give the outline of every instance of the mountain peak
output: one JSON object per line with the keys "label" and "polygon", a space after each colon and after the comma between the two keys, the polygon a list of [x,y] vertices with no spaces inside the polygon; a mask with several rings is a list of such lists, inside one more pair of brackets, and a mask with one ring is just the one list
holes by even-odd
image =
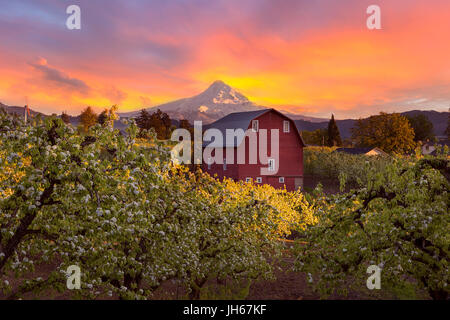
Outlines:
{"label": "mountain peak", "polygon": [[213,91],[215,92],[221,90],[227,90],[231,89],[231,87],[221,80],[216,80],[207,88],[205,92],[209,92]]}
{"label": "mountain peak", "polygon": [[[250,101],[249,99],[233,88],[220,80],[216,80],[206,90],[201,93],[191,97],[170,102],[148,109],[151,112],[156,111],[158,109],[169,114],[172,119],[186,119],[193,123],[193,121],[201,120],[207,123],[213,122],[229,114],[234,112],[253,111],[263,109]],[[136,112],[121,114],[126,117],[135,116]]]}
{"label": "mountain peak", "polygon": [[220,80],[218,80],[214,81],[211,85],[211,86],[215,85],[228,86],[224,81]]}
{"label": "mountain peak", "polygon": [[218,80],[212,83],[209,88],[200,95],[207,99],[215,104],[238,104],[249,103],[249,100],[243,95],[222,81]]}

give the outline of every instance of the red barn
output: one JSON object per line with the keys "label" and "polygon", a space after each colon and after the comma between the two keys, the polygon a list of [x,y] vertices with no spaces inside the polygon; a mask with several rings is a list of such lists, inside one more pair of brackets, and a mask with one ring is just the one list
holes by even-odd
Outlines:
{"label": "red barn", "polygon": [[[277,188],[285,188],[291,191],[303,186],[303,149],[305,145],[294,121],[281,113],[273,109],[265,109],[256,111],[233,113],[209,125],[205,137],[210,129],[215,129],[216,133],[220,132],[224,137],[222,141],[210,138],[211,143],[205,142],[203,148],[214,148],[212,155],[216,161],[204,159],[202,169],[212,175],[217,175],[218,178],[228,177],[233,179],[256,183],[269,184]],[[260,158],[260,139],[266,129],[267,141],[266,161]],[[247,135],[230,139],[225,139],[228,129],[251,132],[252,138]],[[273,129],[278,129],[278,156],[274,157],[273,143],[271,133]],[[237,162],[238,150],[245,151],[245,162]],[[259,156],[257,162],[250,161],[251,152],[255,153]],[[233,155],[234,162],[227,161],[227,152]],[[217,161],[216,155],[223,157],[223,161]],[[261,174],[262,167],[270,173]],[[256,135],[258,143],[254,139]]]}

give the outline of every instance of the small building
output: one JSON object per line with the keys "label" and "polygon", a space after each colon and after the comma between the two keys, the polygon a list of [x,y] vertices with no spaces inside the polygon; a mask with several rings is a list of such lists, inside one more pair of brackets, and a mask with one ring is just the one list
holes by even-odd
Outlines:
{"label": "small building", "polygon": [[437,148],[439,147],[443,148],[446,146],[450,147],[450,140],[446,139],[445,140],[441,140],[437,142],[427,142],[422,145],[421,150],[423,155],[436,155]]}
{"label": "small building", "polygon": [[367,147],[369,148],[339,148],[334,152],[339,152],[356,155],[376,156],[384,156],[388,154],[384,152],[384,151],[380,149],[375,147],[376,148]]}
{"label": "small building", "polygon": [[[303,149],[305,145],[298,129],[294,121],[275,109],[266,109],[256,111],[232,113],[208,126],[208,129],[218,129],[225,138],[227,129],[241,129],[245,132],[253,132],[257,138],[258,144],[247,136],[233,138],[232,142],[224,140],[218,144],[210,143],[204,143],[203,148],[214,148],[223,155],[224,159],[222,163],[203,161],[202,170],[216,176],[220,179],[225,177],[257,184],[268,184],[276,188],[285,188],[291,191],[303,186]],[[268,158],[265,164],[260,158],[260,142],[262,129],[267,129],[267,152]],[[236,161],[232,164],[226,162],[226,151],[231,150],[236,160],[239,147],[245,150],[245,162],[240,164]],[[271,154],[271,129],[278,129],[279,135],[279,153],[277,157]],[[250,152],[258,154],[258,162],[253,164],[250,159]],[[277,168],[273,174],[261,174],[261,168],[266,168],[270,172],[272,168]]]}

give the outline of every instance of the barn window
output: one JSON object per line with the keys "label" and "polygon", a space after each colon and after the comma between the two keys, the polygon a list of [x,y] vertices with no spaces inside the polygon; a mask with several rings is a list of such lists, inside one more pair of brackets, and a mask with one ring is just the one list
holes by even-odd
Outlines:
{"label": "barn window", "polygon": [[256,180],[257,183],[262,183],[262,178],[261,177],[257,177]]}
{"label": "barn window", "polygon": [[257,120],[252,120],[252,131],[254,132],[258,132],[259,128],[259,121]]}
{"label": "barn window", "polygon": [[285,178],[283,177],[279,177],[279,183],[283,183],[284,185],[285,181]]}
{"label": "barn window", "polygon": [[251,181],[252,179],[250,177],[246,177],[246,181],[245,179],[246,183],[252,182]]}
{"label": "barn window", "polygon": [[269,159],[268,162],[268,171],[275,171],[275,159]]}
{"label": "barn window", "polygon": [[289,133],[290,131],[290,122],[285,120],[283,123],[283,132],[285,133]]}

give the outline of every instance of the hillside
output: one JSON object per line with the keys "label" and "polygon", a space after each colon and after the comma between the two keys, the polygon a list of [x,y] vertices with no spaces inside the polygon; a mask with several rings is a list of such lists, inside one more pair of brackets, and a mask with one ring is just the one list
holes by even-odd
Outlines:
{"label": "hillside", "polygon": [[428,117],[429,120],[433,123],[434,131],[435,135],[440,136],[446,136],[445,131],[447,127],[448,116],[449,112],[426,111],[417,110],[414,110],[402,113],[403,115],[410,116],[415,116],[419,114],[422,114]]}
{"label": "hillside", "polygon": [[[152,113],[159,109],[169,115],[173,121],[174,126],[178,126],[179,119],[187,119],[192,125],[195,120],[201,120],[206,125],[218,120],[226,116],[231,113],[250,111],[254,111],[266,108],[258,105],[252,102],[245,96],[222,81],[216,81],[203,92],[195,96],[174,101],[161,105],[146,109],[148,112]],[[447,125],[448,112],[413,110],[401,113],[406,116],[415,116],[419,114],[425,115],[433,123],[435,135],[444,136]],[[294,120],[300,130],[311,131],[328,127],[328,119],[310,117],[283,111],[281,106],[279,110]],[[336,120],[342,138],[346,139],[351,137],[351,130],[355,125],[357,119],[347,119],[343,120]],[[0,107],[6,109],[9,113],[24,114],[24,107],[8,106],[0,103]],[[124,113],[119,113],[120,118],[133,118],[139,116],[140,110]],[[70,123],[76,127],[79,123],[79,117],[70,116]],[[126,126],[120,121],[115,121],[115,127],[119,129],[124,130]],[[38,114],[45,115],[30,109],[32,116],[36,116]]]}
{"label": "hillside", "polygon": [[[11,114],[15,114],[19,116],[23,116],[25,111],[25,107],[12,106],[8,106],[2,103],[0,103],[0,108],[2,108]],[[70,123],[74,126],[78,126],[80,122],[80,118],[79,116],[73,117],[75,116],[69,116],[70,120]],[[114,122],[114,127],[119,130],[124,131],[126,127],[120,120]],[[42,113],[36,111],[32,109],[30,109],[30,113],[32,117],[37,117],[35,116],[39,115],[43,117],[49,116]]]}
{"label": "hillside", "polygon": [[[419,114],[423,114],[433,123],[434,131],[435,135],[440,136],[445,136],[445,131],[447,126],[448,112],[426,111],[416,110],[401,113],[402,115],[407,116],[415,116]],[[351,129],[355,126],[357,119],[346,119],[344,120],[336,120],[337,125],[339,129],[342,138],[346,139],[351,137]],[[311,131],[328,127],[328,120],[321,122],[313,122],[302,120],[294,120],[298,126],[302,130]]]}
{"label": "hillside", "polygon": [[[16,114],[20,116],[23,116],[25,112],[25,107],[13,106],[8,106],[0,102],[0,107],[7,111],[8,113],[12,114]],[[45,116],[45,115],[39,112],[30,109],[30,113],[33,117],[38,115]]]}

